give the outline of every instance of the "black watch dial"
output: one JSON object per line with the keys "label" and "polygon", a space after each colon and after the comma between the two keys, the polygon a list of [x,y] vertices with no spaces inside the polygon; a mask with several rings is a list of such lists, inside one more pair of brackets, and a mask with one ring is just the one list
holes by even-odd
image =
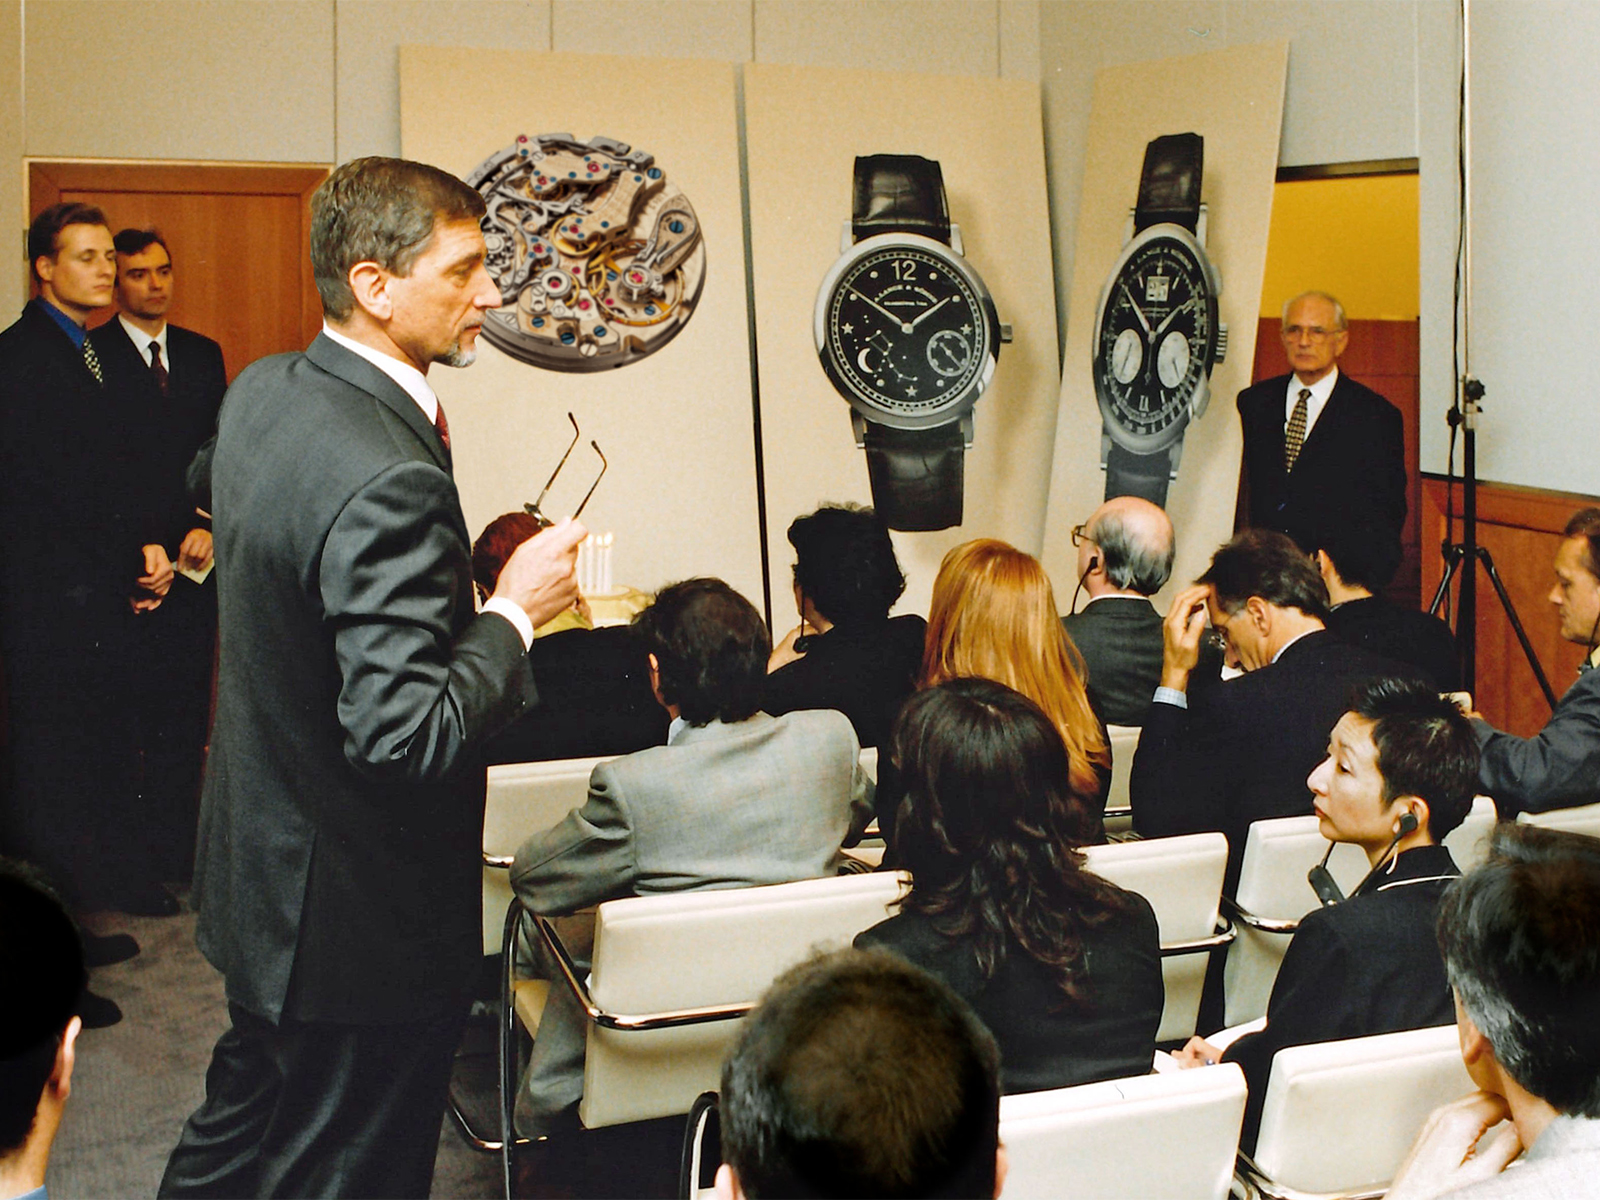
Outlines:
{"label": "black watch dial", "polygon": [[1134,249],[1107,289],[1095,345],[1094,380],[1103,413],[1132,435],[1156,435],[1174,425],[1184,414],[1208,370],[1217,340],[1217,305],[1204,264],[1189,245],[1175,237],[1156,236]]}
{"label": "black watch dial", "polygon": [[931,416],[977,393],[993,356],[991,318],[982,297],[962,273],[937,254],[915,246],[895,245],[867,253],[844,272],[827,297],[821,357],[826,370],[840,390],[874,408],[907,416]]}

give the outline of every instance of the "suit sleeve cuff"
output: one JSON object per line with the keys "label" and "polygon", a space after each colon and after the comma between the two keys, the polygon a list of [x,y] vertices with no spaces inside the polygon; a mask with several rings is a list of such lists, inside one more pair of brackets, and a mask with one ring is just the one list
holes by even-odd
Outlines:
{"label": "suit sleeve cuff", "polygon": [[494,613],[503,617],[511,623],[517,631],[522,641],[525,652],[529,649],[533,640],[534,632],[531,620],[525,611],[512,601],[502,598],[490,598],[483,606],[483,613]]}
{"label": "suit sleeve cuff", "polygon": [[1154,693],[1153,702],[1172,705],[1181,709],[1187,709],[1187,694],[1181,690],[1164,686],[1158,686]]}

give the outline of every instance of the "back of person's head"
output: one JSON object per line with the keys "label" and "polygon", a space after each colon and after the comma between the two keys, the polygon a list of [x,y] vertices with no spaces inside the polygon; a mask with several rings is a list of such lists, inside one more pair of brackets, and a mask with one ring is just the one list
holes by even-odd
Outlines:
{"label": "back of person's head", "polygon": [[1586,542],[1586,568],[1593,577],[1600,580],[1600,508],[1590,507],[1575,512],[1564,527],[1564,538],[1583,538]]}
{"label": "back of person's head", "polygon": [[0,1159],[10,1155],[25,1143],[33,1126],[43,1090],[52,1073],[66,1028],[73,1018],[87,979],[81,944],[75,927],[58,899],[22,865],[0,859],[0,976],[5,982],[0,987]]}
{"label": "back of person's head", "polygon": [[828,621],[845,628],[883,620],[904,590],[905,583],[887,527],[873,510],[857,506],[829,505],[795,519],[786,533],[797,554],[793,578],[803,594]]}
{"label": "back of person's head", "polygon": [[1219,606],[1230,615],[1241,610],[1251,597],[1258,597],[1274,607],[1297,609],[1308,616],[1326,620],[1329,606],[1328,592],[1321,576],[1306,553],[1288,535],[1272,530],[1250,529],[1236,535],[1215,552],[1208,570],[1196,581],[1213,587]]}
{"label": "back of person's head", "polygon": [[1037,559],[1001,540],[979,539],[956,546],[945,555],[932,588],[921,683],[929,687],[953,678],[980,677],[1000,682],[1029,698],[1044,711],[1067,744],[1072,766],[1071,778],[1074,791],[1087,795],[1099,790],[1094,764],[1110,761],[1105,739],[1087,698],[1082,660],[1062,626],[1050,580]]}
{"label": "back of person's head", "polygon": [[1489,1043],[1499,1067],[1522,1088],[1563,1114],[1600,1119],[1600,872],[1600,838],[1512,823],[1502,823],[1494,829],[1488,860],[1452,884],[1441,902],[1437,928],[1449,978],[1462,1008]]}
{"label": "back of person's head", "polygon": [[1340,581],[1349,586],[1362,588],[1375,593],[1387,586],[1398,569],[1402,557],[1399,543],[1378,519],[1359,519],[1331,522],[1317,531],[1314,540],[1330,561]]}
{"label": "back of person's head", "polygon": [[1059,986],[1065,1004],[1087,1001],[1082,933],[1122,906],[1119,892],[1085,870],[1079,847],[1095,838],[1098,813],[1067,787],[1067,754],[1061,737],[1044,713],[1024,696],[990,679],[955,679],[912,695],[901,710],[892,734],[892,750],[905,791],[895,826],[895,851],[913,878],[904,908],[928,916],[941,934],[971,938],[981,975],[991,978],[1006,954],[1020,952],[1036,961]]}
{"label": "back of person's head", "polygon": [[485,598],[493,594],[500,574],[509,558],[522,543],[541,531],[539,519],[524,511],[515,511],[499,515],[486,526],[472,547],[471,562],[473,580]]}
{"label": "back of person's head", "polygon": [[1147,501],[1129,497],[1110,502],[1085,532],[1100,550],[1102,567],[1112,585],[1119,589],[1133,591],[1151,597],[1164,586],[1171,574],[1175,552],[1175,540],[1170,519],[1159,507]]}
{"label": "back of person's head", "polygon": [[55,259],[59,251],[62,231],[73,224],[109,226],[101,209],[83,202],[60,202],[45,209],[34,218],[29,227],[27,238],[27,251],[30,268],[36,281],[39,277],[36,264],[40,257]]}
{"label": "back of person's head", "polygon": [[352,160],[336,167],[314,192],[311,199],[310,257],[325,316],[332,322],[344,322],[354,310],[355,298],[347,280],[351,267],[371,260],[393,275],[406,277],[431,240],[437,221],[480,220],[487,209],[481,194],[459,179],[431,165],[395,158],[372,156]]}
{"label": "back of person's head", "polygon": [[1419,681],[1388,677],[1369,680],[1356,687],[1349,709],[1373,724],[1371,734],[1384,787],[1382,798],[1386,805],[1403,796],[1416,796],[1427,802],[1429,832],[1436,843],[1460,825],[1472,807],[1476,789],[1480,752],[1479,743],[1471,723],[1456,703]]}
{"label": "back of person's head", "polygon": [[995,1195],[1000,1086],[998,1047],[969,1006],[944,983],[885,950],[844,950],[805,962],[779,977],[751,1017],[723,1069],[721,1087],[722,1149],[744,1195],[756,1200],[783,1197],[957,1197],[987,1200]]}
{"label": "back of person's head", "polygon": [[655,656],[662,701],[676,707],[689,725],[700,726],[715,720],[731,723],[751,718],[760,706],[771,647],[770,635],[761,616],[746,599],[719,578],[695,578],[665,587],[635,621],[635,628],[647,653]]}

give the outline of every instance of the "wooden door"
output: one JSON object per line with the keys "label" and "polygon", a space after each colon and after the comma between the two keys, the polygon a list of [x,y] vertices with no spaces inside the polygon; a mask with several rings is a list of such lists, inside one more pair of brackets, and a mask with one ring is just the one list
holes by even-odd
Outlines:
{"label": "wooden door", "polygon": [[[321,327],[321,311],[308,258],[309,196],[328,171],[320,166],[239,166],[33,161],[29,163],[30,217],[59,201],[82,201],[102,208],[114,232],[126,227],[159,228],[168,245],[174,263],[174,300],[168,316],[172,323],[201,332],[221,343],[230,381],[250,362],[270,354],[304,348]],[[90,323],[111,319],[113,309]]]}

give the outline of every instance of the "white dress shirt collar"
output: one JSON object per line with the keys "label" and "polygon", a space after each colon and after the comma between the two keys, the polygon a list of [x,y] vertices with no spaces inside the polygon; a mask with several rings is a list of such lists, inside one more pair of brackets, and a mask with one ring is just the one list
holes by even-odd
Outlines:
{"label": "white dress shirt collar", "polygon": [[325,322],[321,332],[337,344],[368,361],[391,378],[415,401],[430,424],[435,424],[439,401],[423,373],[412,366],[338,332]]}
{"label": "white dress shirt collar", "polygon": [[168,325],[164,321],[158,334],[153,337],[143,329],[131,322],[126,315],[119,313],[117,318],[125,332],[139,352],[148,366],[151,360],[150,345],[154,343],[160,345],[163,365],[170,371],[171,361],[168,349]]}
{"label": "white dress shirt collar", "polygon": [[1302,389],[1309,388],[1311,394],[1307,401],[1307,413],[1305,436],[1309,437],[1339,378],[1339,372],[1336,365],[1327,375],[1310,385],[1302,384],[1297,375],[1291,373],[1286,391],[1284,424],[1286,429]]}

